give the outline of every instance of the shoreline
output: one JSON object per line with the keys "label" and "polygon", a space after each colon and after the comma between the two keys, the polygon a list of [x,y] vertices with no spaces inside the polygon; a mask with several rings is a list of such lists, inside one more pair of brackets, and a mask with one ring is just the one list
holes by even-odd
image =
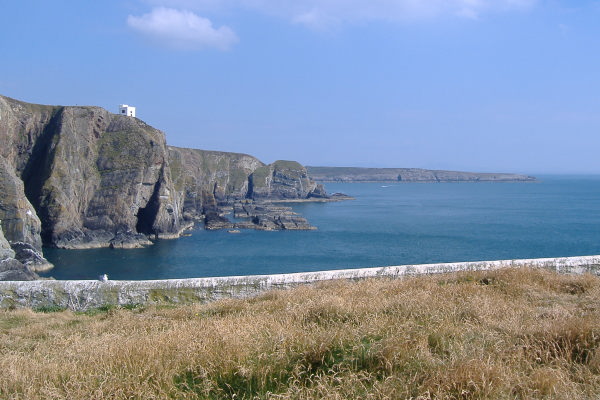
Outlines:
{"label": "shoreline", "polygon": [[374,278],[400,278],[414,276],[467,271],[490,270],[511,267],[520,268],[524,267],[543,268],[554,270],[559,273],[568,273],[577,274],[590,273],[600,275],[600,255],[586,256],[464,262],[407,265],[278,274],[157,280],[129,281],[68,280],[0,281],[0,308],[29,308],[56,307],[80,311],[109,305],[114,306],[121,306],[147,304],[184,304],[198,302],[207,302],[227,298],[240,298],[251,297],[270,290],[290,288],[301,285],[336,279],[355,280]]}

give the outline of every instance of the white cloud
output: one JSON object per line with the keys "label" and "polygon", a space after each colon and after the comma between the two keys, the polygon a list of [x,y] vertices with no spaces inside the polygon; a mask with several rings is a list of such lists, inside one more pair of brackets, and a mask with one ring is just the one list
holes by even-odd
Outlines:
{"label": "white cloud", "polygon": [[457,17],[461,18],[476,19],[487,14],[527,9],[533,6],[537,0],[294,0],[296,1],[286,0],[275,2],[275,0],[240,0],[241,2],[267,12],[273,12],[290,19],[295,22],[303,23],[309,26],[314,26],[319,23],[328,24],[332,22],[341,23],[359,23],[375,21],[386,21],[399,22],[428,20],[438,18]]}
{"label": "white cloud", "polygon": [[139,16],[128,16],[127,23],[131,28],[152,39],[166,46],[177,49],[190,50],[196,50],[204,48],[216,48],[225,51],[239,40],[233,30],[226,26],[214,28],[210,20],[199,16],[192,12],[162,7],[152,9],[150,13]]}
{"label": "white cloud", "polygon": [[329,28],[334,26],[338,26],[342,21],[338,18],[332,15],[327,15],[316,9],[311,10],[303,13],[299,13],[291,17],[292,22],[298,24],[306,26],[313,29],[318,29]]}
{"label": "white cloud", "polygon": [[316,28],[347,23],[361,23],[373,21],[416,21],[436,18],[453,17],[472,19],[477,19],[484,15],[489,14],[529,9],[541,0],[143,0],[150,4],[168,5],[203,11],[212,11],[238,8],[255,10],[262,13],[287,19],[292,22]]}

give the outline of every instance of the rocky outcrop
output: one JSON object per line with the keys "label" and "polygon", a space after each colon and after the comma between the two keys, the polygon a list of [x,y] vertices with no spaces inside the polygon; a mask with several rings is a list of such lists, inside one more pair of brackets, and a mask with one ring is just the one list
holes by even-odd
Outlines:
{"label": "rocky outcrop", "polygon": [[39,279],[39,276],[17,260],[12,258],[8,258],[10,259],[0,260],[0,281],[30,281],[34,280]]}
{"label": "rocky outcrop", "polygon": [[237,219],[246,219],[246,222],[239,222],[234,224],[234,228],[265,230],[312,230],[317,229],[310,225],[306,219],[298,214],[292,211],[291,207],[276,205],[269,203],[258,203],[248,200],[247,201],[239,202],[234,205],[234,217]]}
{"label": "rocky outcrop", "polygon": [[39,279],[39,276],[32,271],[33,270],[16,259],[16,253],[4,236],[1,226],[0,227],[0,281],[5,280],[25,281]]}
{"label": "rocky outcrop", "polygon": [[10,242],[11,247],[15,252],[15,259],[24,264],[27,268],[33,272],[41,272],[49,270],[55,266],[45,259],[41,250],[36,248],[29,243],[21,242]]}
{"label": "rocky outcrop", "polygon": [[[314,229],[304,218],[292,212],[289,207],[280,207],[267,203],[273,201],[322,201],[331,200],[322,185],[316,183],[309,178],[306,169],[295,161],[277,161],[267,166],[255,158],[245,154],[210,151],[170,147],[169,151],[171,175],[175,186],[181,193],[184,199],[183,214],[186,219],[204,219],[206,229],[257,229],[261,230]],[[245,222],[232,222],[224,214],[234,208],[236,218],[247,218]],[[342,200],[340,196],[334,200]]]}
{"label": "rocky outcrop", "polygon": [[256,200],[287,200],[317,198],[322,198],[327,197],[323,187],[314,182],[309,176],[306,168],[297,162],[293,161],[285,161],[279,160],[269,165],[258,168],[249,176],[249,188],[247,197]]}
{"label": "rocky outcrop", "polygon": [[255,202],[251,200],[245,200],[234,203],[233,208],[234,217],[239,221],[233,222],[223,215],[211,212],[205,215],[205,228],[209,230],[228,229],[249,229],[270,231],[279,230],[315,230],[316,227],[311,226],[306,219],[297,213],[293,212],[291,207],[286,206],[276,205],[270,202]]}
{"label": "rocky outcrop", "polygon": [[311,178],[317,181],[324,182],[390,182],[394,181],[411,182],[523,182],[536,181],[535,177],[524,175],[504,173],[480,173],[453,171],[419,169],[415,168],[368,168],[346,167],[321,167],[307,166],[307,170]]}
{"label": "rocky outcrop", "polygon": [[27,243],[39,251],[41,243],[64,248],[80,248],[105,247],[126,242],[128,248],[149,243],[147,237],[175,237],[180,231],[182,201],[171,180],[164,134],[138,119],[114,114],[98,107],[64,107],[33,105],[0,96],[0,176],[0,188],[7,188],[0,195],[0,202],[7,221],[5,233],[9,241]]}
{"label": "rocky outcrop", "polygon": [[265,166],[259,160],[246,154],[190,149],[169,146],[169,165],[175,188],[182,193],[184,199],[183,208],[184,216],[189,219],[196,219],[209,214],[213,217],[220,212],[218,208],[231,205],[234,201],[246,198],[248,191],[248,177],[258,168]]}

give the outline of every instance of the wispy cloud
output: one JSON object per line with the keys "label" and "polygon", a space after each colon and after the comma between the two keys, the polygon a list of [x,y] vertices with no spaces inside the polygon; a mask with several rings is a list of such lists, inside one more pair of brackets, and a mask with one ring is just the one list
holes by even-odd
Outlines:
{"label": "wispy cloud", "polygon": [[128,16],[127,23],[130,27],[147,37],[167,47],[183,50],[197,50],[207,48],[216,48],[222,50],[227,50],[239,40],[233,30],[226,26],[215,28],[210,20],[197,15],[190,11],[185,11],[169,8],[159,7],[153,9],[150,13],[139,16]]}
{"label": "wispy cloud", "polygon": [[156,5],[165,5],[203,11],[210,11],[235,8],[251,9],[262,13],[287,19],[292,22],[314,28],[351,23],[361,23],[380,20],[391,21],[415,21],[450,17],[476,19],[488,14],[508,12],[529,9],[541,0],[144,0],[148,3]]}

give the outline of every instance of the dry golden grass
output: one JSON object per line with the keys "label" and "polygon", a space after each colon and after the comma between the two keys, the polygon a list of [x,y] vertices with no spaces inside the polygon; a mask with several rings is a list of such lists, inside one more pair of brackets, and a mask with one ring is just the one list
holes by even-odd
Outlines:
{"label": "dry golden grass", "polygon": [[79,314],[67,311],[50,313],[22,310],[0,311],[0,398],[5,399],[290,399],[600,399],[600,278],[591,275],[569,276],[538,269],[508,269],[491,272],[462,273],[397,280],[377,279],[356,282],[336,281],[284,291],[274,291],[249,300],[228,300],[202,305],[167,308],[114,309],[97,313]]}

